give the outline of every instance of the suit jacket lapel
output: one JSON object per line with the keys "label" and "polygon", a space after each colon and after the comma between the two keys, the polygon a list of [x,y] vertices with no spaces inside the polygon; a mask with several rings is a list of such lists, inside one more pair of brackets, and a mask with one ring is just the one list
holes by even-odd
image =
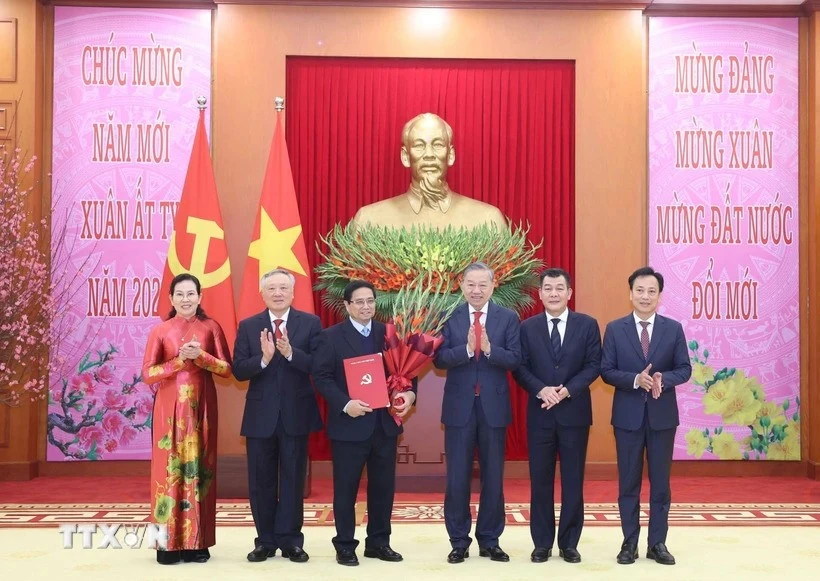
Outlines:
{"label": "suit jacket lapel", "polygon": [[624,323],[624,331],[630,344],[631,344],[642,361],[646,361],[643,352],[637,332],[637,328],[632,313],[623,319]]}
{"label": "suit jacket lapel", "polygon": [[541,315],[537,321],[536,326],[537,324],[536,335],[542,343],[545,352],[549,354],[550,358],[555,358],[552,350],[550,334],[551,330],[546,313]]}
{"label": "suit jacket lapel", "polygon": [[291,342],[295,339],[293,338],[298,337],[300,328],[299,324],[300,316],[300,312],[292,308],[291,307],[286,326],[286,331]]}
{"label": "suit jacket lapel", "polygon": [[361,333],[359,333],[353,325],[349,317],[343,325],[343,334],[347,342],[352,349],[354,353],[358,355],[362,353]]}
{"label": "suit jacket lapel", "polygon": [[655,319],[655,327],[652,331],[648,355],[647,360],[651,360],[652,357],[657,349],[657,347],[662,341],[667,328],[666,319],[656,314]]}
{"label": "suit jacket lapel", "polygon": [[266,308],[263,312],[258,315],[259,325],[259,331],[266,329],[273,332],[273,329],[269,312]]}
{"label": "suit jacket lapel", "polygon": [[577,316],[573,311],[569,311],[560,353],[557,359],[561,359],[569,346],[571,345],[577,334]]}
{"label": "suit jacket lapel", "polygon": [[470,314],[468,303],[464,303],[456,308],[456,309],[451,316],[452,321],[457,325],[460,324],[466,324],[465,328],[456,330],[456,334],[459,336],[466,336],[467,332],[472,325],[472,318]]}
{"label": "suit jacket lapel", "polygon": [[490,336],[490,331],[498,328],[497,322],[499,315],[499,311],[491,300],[488,304],[488,309],[485,322],[484,329],[487,334],[488,332],[488,339]]}
{"label": "suit jacket lapel", "polygon": [[373,335],[375,348],[377,352],[382,352],[384,349],[384,338],[386,331],[384,324],[376,320],[372,320],[371,325],[371,334]]}

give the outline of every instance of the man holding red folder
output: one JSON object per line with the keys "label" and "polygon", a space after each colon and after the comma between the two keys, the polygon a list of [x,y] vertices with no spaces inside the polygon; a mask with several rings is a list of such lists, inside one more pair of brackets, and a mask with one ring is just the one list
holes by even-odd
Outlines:
{"label": "man holding red folder", "polygon": [[[368,466],[367,501],[368,522],[364,556],[392,562],[400,561],[404,558],[390,547],[391,519],[394,495],[397,440],[402,428],[389,413],[387,407],[373,408],[370,402],[351,397],[345,371],[345,360],[383,352],[386,326],[372,318],[375,313],[375,289],[371,283],[354,279],[344,289],[344,300],[349,319],[322,331],[313,361],[313,377],[317,389],[328,402],[327,433],[331,441],[334,492],[333,507],[337,533],[332,541],[336,550],[336,560],[340,565],[354,566],[359,564],[355,551],[359,543],[355,538],[355,503],[363,469]],[[402,394],[405,400],[396,402],[397,415],[404,418],[416,400],[415,385],[412,391]]]}

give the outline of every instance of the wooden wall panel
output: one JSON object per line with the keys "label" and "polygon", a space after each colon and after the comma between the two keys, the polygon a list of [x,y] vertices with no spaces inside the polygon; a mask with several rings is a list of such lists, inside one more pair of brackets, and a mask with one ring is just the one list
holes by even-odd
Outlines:
{"label": "wooden wall panel", "polygon": [[18,48],[17,27],[17,18],[2,17],[0,14],[0,82],[16,82],[17,78],[17,52]]}
{"label": "wooden wall panel", "polygon": [[16,112],[16,102],[12,101],[0,101],[0,155],[3,151],[14,152],[16,145],[16,132],[15,128]]}

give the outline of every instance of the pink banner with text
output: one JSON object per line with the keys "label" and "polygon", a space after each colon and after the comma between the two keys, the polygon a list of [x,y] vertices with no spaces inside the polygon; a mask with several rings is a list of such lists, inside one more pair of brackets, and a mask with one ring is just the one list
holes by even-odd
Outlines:
{"label": "pink banner with text", "polygon": [[681,422],[675,442],[674,459],[796,460],[800,458],[799,339],[798,102],[798,19],[651,18],[649,24],[649,263],[666,277],[660,312],[683,323],[694,372],[689,383],[677,388]]}
{"label": "pink banner with text", "polygon": [[140,380],[143,353],[150,329],[159,322],[157,304],[164,264],[198,119],[197,96],[211,97],[211,12],[207,10],[158,10],[64,7],[55,7],[53,129],[52,259],[62,274],[59,295],[70,302],[66,314],[55,321],[52,363],[57,370],[50,378],[47,460],[124,460],[149,458],[153,400],[151,392]]}

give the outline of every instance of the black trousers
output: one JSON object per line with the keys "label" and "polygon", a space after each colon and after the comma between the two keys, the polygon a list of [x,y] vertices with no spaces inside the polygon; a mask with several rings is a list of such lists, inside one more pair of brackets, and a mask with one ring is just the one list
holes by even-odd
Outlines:
{"label": "black trousers", "polygon": [[[375,548],[390,544],[391,524],[395,485],[397,437],[386,436],[380,420],[377,416],[373,434],[367,440],[354,442],[331,440],[334,497],[333,501],[336,535],[332,541],[336,550],[355,550],[359,543],[355,538],[355,504],[363,470],[366,465],[368,474],[367,491],[367,536],[365,542],[366,548]],[[386,410],[379,410],[371,413],[386,414]]]}
{"label": "black trousers", "polygon": [[303,495],[308,453],[308,435],[291,436],[285,432],[280,417],[273,435],[268,438],[246,438],[248,468],[249,500],[257,532],[256,546],[263,546],[269,549],[303,547],[304,537],[302,530],[304,516]]}

